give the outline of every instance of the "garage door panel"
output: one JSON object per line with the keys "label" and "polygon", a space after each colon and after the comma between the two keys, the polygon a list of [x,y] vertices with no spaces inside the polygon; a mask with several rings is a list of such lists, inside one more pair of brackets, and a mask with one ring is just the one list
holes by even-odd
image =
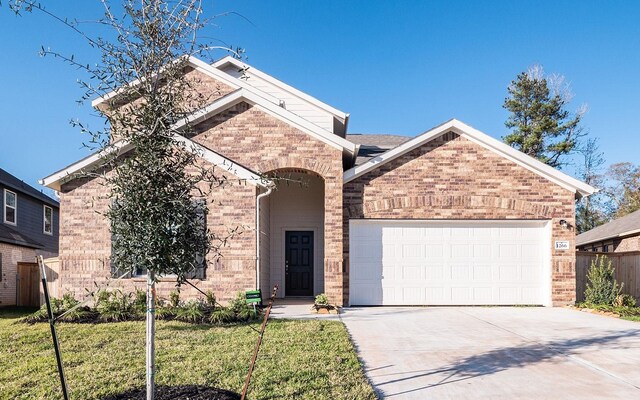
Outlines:
{"label": "garage door panel", "polygon": [[[545,268],[545,239],[544,222],[512,221],[508,222],[450,221],[382,221],[352,221],[350,228],[350,303],[354,305],[412,305],[431,304],[435,305],[534,304],[543,304]],[[361,295],[359,290],[375,290],[379,290],[372,295]],[[371,270],[364,274],[360,269]]]}
{"label": "garage door panel", "polygon": [[472,279],[476,282],[491,282],[494,278],[492,273],[492,269],[491,265],[480,265],[476,264],[472,266]]}

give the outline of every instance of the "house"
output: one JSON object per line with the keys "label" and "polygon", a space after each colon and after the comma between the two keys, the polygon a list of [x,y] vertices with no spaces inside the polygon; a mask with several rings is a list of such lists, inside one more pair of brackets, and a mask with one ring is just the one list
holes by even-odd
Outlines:
{"label": "house", "polygon": [[39,286],[38,270],[33,265],[36,256],[52,257],[57,255],[58,251],[59,219],[59,203],[41,192],[0,168],[0,206],[2,210],[0,228],[0,307],[10,305],[39,306]]}
{"label": "house", "polygon": [[640,209],[625,216],[609,222],[576,236],[576,249],[580,251],[607,252],[617,252],[640,251]]}
{"label": "house", "polygon": [[[542,163],[453,118],[413,138],[348,134],[349,115],[229,56],[211,65],[191,57],[186,73],[197,77],[210,104],[198,112],[193,135],[175,137],[198,151],[212,167],[234,176],[236,183],[211,194],[213,207],[208,210],[207,224],[214,232],[240,226],[245,230],[222,250],[222,258],[208,261],[205,273],[193,282],[201,289],[214,291],[220,299],[229,299],[237,291],[258,287],[268,294],[275,283],[280,287],[279,296],[294,297],[326,293],[333,303],[348,305],[380,305],[567,304],[575,301],[575,200],[594,192],[594,188]],[[110,273],[111,239],[108,222],[97,213],[108,206],[100,180],[78,173],[101,166],[101,154],[94,154],[43,179],[43,184],[60,192],[62,215],[60,257],[63,290],[81,292],[95,282],[104,283]],[[143,287],[145,276],[134,276],[117,284],[126,288]],[[262,179],[273,173],[304,182],[300,185]],[[174,287],[172,282],[160,282],[158,289],[161,297]],[[96,108],[116,92],[92,102]],[[123,152],[129,150],[126,143],[117,142]],[[185,295],[198,294],[185,288]]]}

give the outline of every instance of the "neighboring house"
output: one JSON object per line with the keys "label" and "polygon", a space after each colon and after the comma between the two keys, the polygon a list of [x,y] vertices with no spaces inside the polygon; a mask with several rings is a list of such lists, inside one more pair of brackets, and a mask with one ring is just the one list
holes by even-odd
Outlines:
{"label": "neighboring house", "polygon": [[[42,255],[46,257],[56,256],[58,252],[59,214],[59,203],[41,192],[0,168],[0,244],[0,306],[15,305],[39,305],[35,304],[26,304],[31,297],[28,293],[24,293],[18,298],[19,293],[18,284],[20,280],[18,264],[27,263],[34,263],[36,255]],[[35,286],[37,291],[38,279],[34,283],[21,286],[23,291],[31,290]],[[28,267],[20,273],[28,273]],[[28,280],[30,276],[26,276],[21,279]]]}
{"label": "neighboring house", "polygon": [[[434,305],[513,304],[562,305],[575,301],[575,245],[574,218],[575,200],[595,192],[594,188],[542,163],[457,120],[450,120],[414,138],[385,135],[347,135],[349,115],[228,56],[212,65],[191,57],[188,72],[201,81],[200,92],[209,95],[209,105],[199,112],[193,135],[176,137],[195,149],[218,171],[235,175],[234,183],[211,194],[207,224],[216,233],[241,225],[245,231],[222,249],[222,259],[209,259],[204,275],[193,281],[203,290],[213,290],[220,299],[229,299],[235,292],[258,287],[268,294],[272,285],[279,284],[279,296],[310,296],[325,292],[333,303],[350,305],[430,304]],[[100,156],[95,154],[43,179],[43,183],[60,192],[62,211],[60,250],[62,289],[81,293],[95,282],[103,284],[110,273],[111,236],[108,222],[97,211],[104,211],[108,205],[99,177],[83,177],[81,172],[101,166]],[[145,276],[135,276],[118,283],[124,288],[144,287]],[[160,282],[158,290],[164,296],[175,286],[173,282]],[[271,182],[262,179],[271,172],[289,179]],[[117,94],[94,100],[94,107],[104,107],[104,100]],[[127,143],[118,142],[122,153],[130,150]],[[184,295],[198,295],[186,287]],[[301,180],[303,184],[290,184],[290,179]]]}
{"label": "neighboring house", "polygon": [[625,216],[602,225],[576,236],[576,249],[580,251],[607,252],[617,252],[640,251],[640,209]]}

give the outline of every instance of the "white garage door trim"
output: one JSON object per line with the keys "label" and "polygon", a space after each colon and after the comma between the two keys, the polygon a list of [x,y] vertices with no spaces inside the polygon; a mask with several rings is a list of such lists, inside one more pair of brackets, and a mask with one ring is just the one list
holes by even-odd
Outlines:
{"label": "white garage door trim", "polygon": [[551,306],[551,225],[549,220],[389,220],[382,219],[352,219],[349,225],[349,305],[500,305],[533,304]]}

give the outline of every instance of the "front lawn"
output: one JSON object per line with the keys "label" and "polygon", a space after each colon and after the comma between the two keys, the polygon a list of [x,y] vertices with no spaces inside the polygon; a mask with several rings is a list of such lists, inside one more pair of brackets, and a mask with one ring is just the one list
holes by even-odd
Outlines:
{"label": "front lawn", "polygon": [[[314,320],[303,321],[270,320],[254,373],[248,397],[254,399],[376,399],[371,386],[367,383],[343,324],[339,322]],[[239,392],[242,388],[257,336],[256,332],[246,325],[215,327],[172,321],[157,321],[157,385],[208,385]],[[80,324],[62,323],[57,326],[71,399],[97,399],[145,385],[144,321],[101,324]],[[61,395],[48,323],[31,325],[16,322],[27,313],[14,309],[0,309],[0,399],[60,399]],[[251,324],[257,329],[259,324]]]}

